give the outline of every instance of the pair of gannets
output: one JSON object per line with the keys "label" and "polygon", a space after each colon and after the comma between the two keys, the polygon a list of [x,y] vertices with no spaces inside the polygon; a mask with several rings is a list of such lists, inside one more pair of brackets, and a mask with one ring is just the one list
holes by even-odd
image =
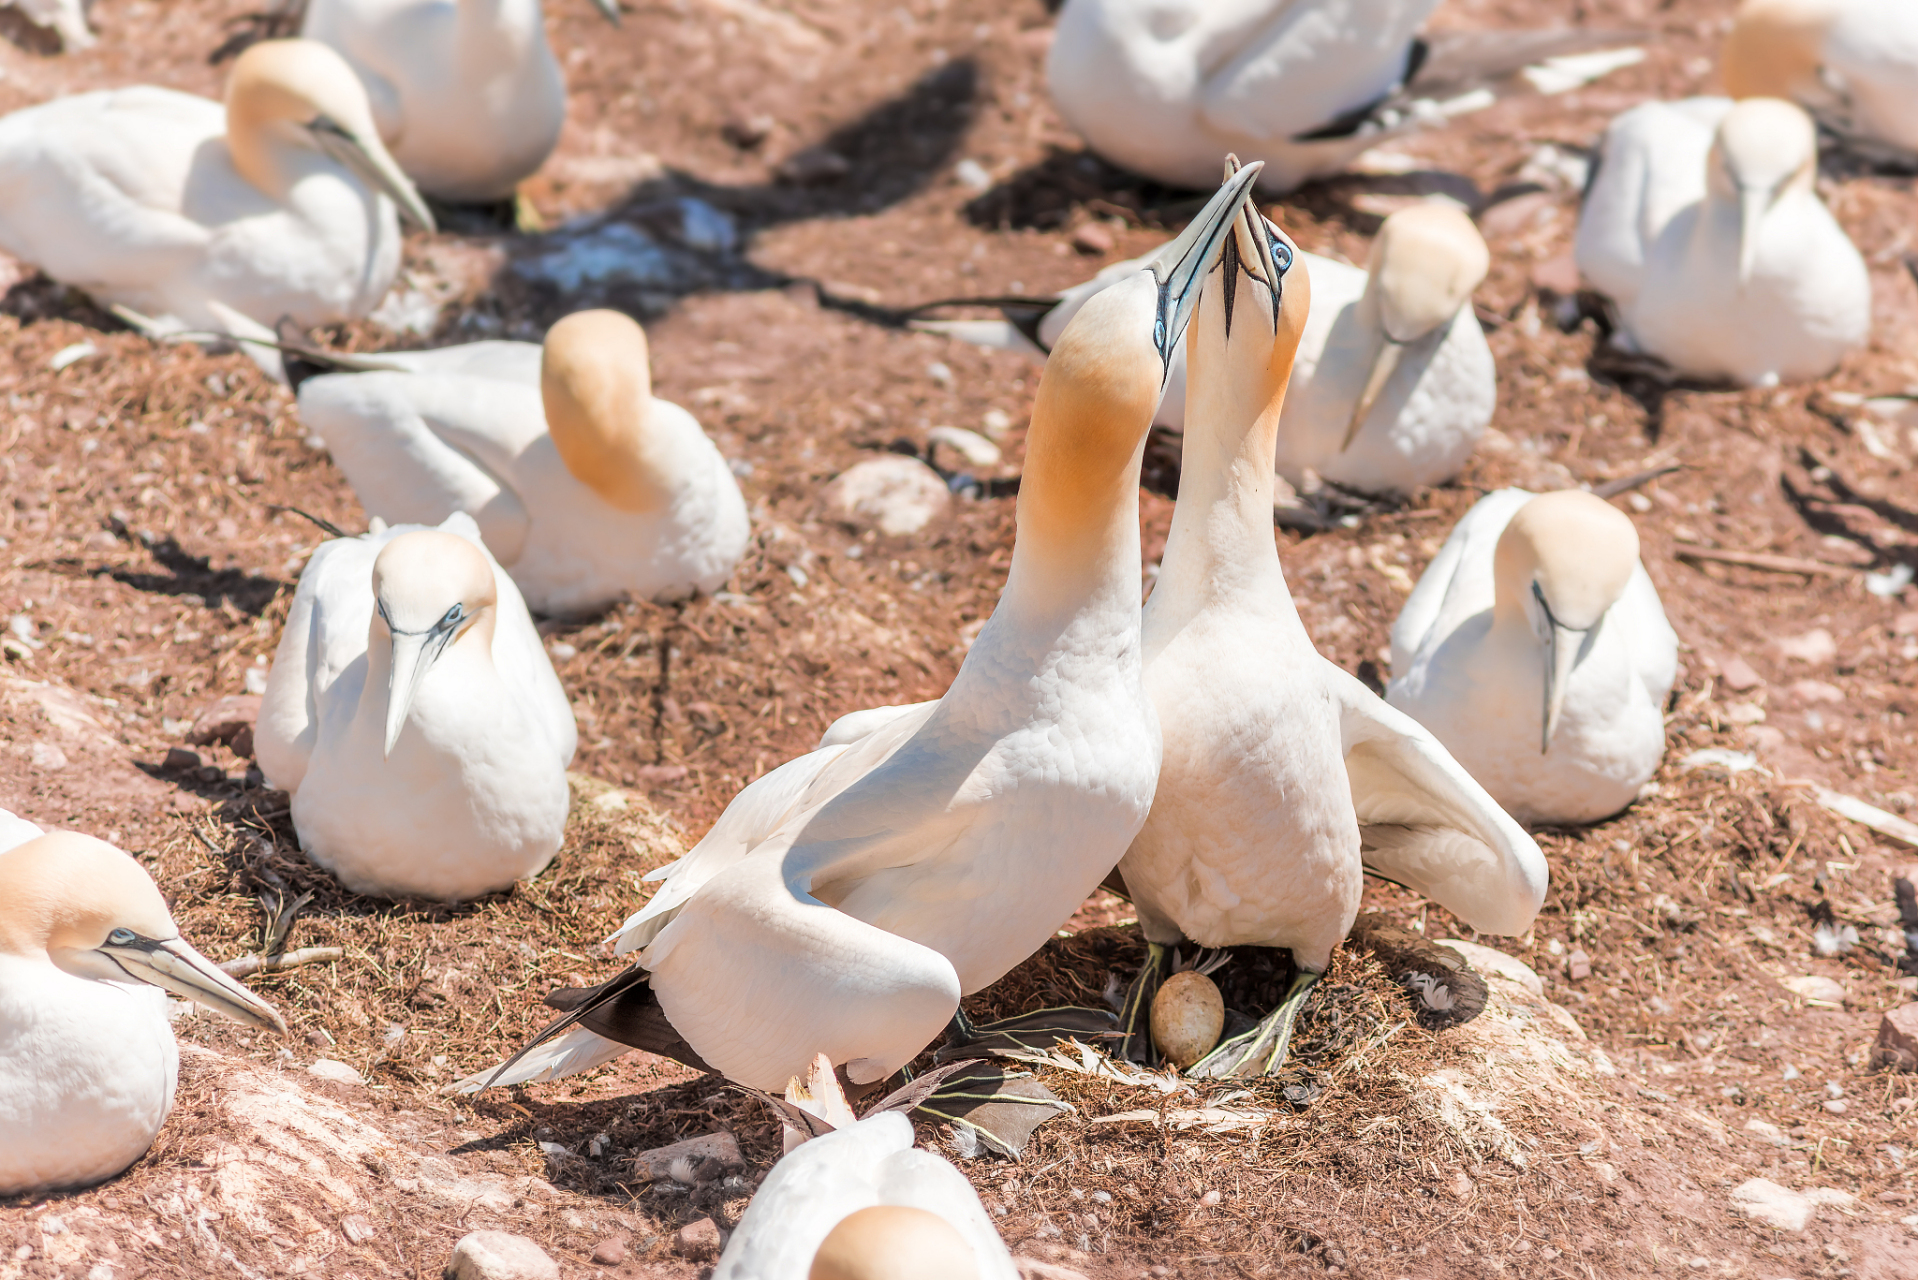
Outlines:
{"label": "pair of gannets", "polygon": [[[378,130],[399,165],[425,193],[453,202],[485,202],[510,196],[518,182],[536,171],[556,146],[566,114],[566,84],[547,39],[541,0],[309,0],[300,34],[338,51],[364,82]],[[592,0],[596,8],[613,24],[619,24],[617,0]]]}
{"label": "pair of gannets", "polygon": [[1390,702],[1426,725],[1499,803],[1522,821],[1583,824],[1624,809],[1655,771],[1665,749],[1664,704],[1676,676],[1677,639],[1640,559],[1637,533],[1629,517],[1595,495],[1573,490],[1540,495],[1508,488],[1483,497],[1458,523],[1411,594],[1393,628]]}
{"label": "pair of gannets", "polygon": [[1061,336],[1041,377],[1027,444],[1012,563],[1005,591],[943,699],[859,713],[832,726],[819,748],[747,786],[617,937],[620,951],[640,950],[638,962],[502,1071],[478,1073],[460,1087],[555,1078],[625,1052],[623,1024],[640,1024],[651,1006],[697,1059],[744,1085],[778,1090],[822,1052],[859,1084],[885,1079],[913,1058],[952,1020],[962,995],[983,989],[1037,949],[1111,869],[1146,818],[1161,756],[1157,718],[1140,682],[1138,478],[1144,444],[1173,353],[1257,173],[1250,165],[1215,195],[1188,230],[1139,271],[1090,300]]}
{"label": "pair of gannets", "polygon": [[[1303,326],[1274,454],[1278,472],[1295,486],[1305,484],[1307,471],[1361,492],[1401,494],[1449,479],[1461,469],[1492,418],[1496,403],[1496,367],[1470,299],[1489,269],[1490,253],[1470,217],[1449,202],[1423,202],[1395,212],[1385,220],[1371,248],[1367,271],[1303,251],[1293,271],[1311,276],[1314,305]],[[1017,307],[1022,321],[920,321],[918,326],[979,344],[1044,353],[1088,298],[1139,268],[1134,260],[1104,269],[1097,277],[1057,296]],[[1186,366],[1182,348],[1154,421],[1177,432],[1185,426]]]}
{"label": "pair of gannets", "polygon": [[488,554],[470,517],[457,512],[436,529],[401,525],[322,543],[302,574],[268,679],[256,733],[257,759],[271,786],[290,792],[292,819],[305,854],[356,893],[459,901],[504,888],[543,869],[560,847],[569,800],[565,771],[577,743],[572,711],[514,582]]}
{"label": "pair of gannets", "polygon": [[423,228],[433,219],[378,137],[361,83],[337,53],[312,41],[282,40],[253,45],[234,64],[224,104],[168,89],[143,86],[64,97],[0,117],[0,246],[61,282],[150,318],[159,329],[204,330],[265,339],[282,316],[307,327],[356,319],[373,309],[387,292],[400,264],[400,235],[394,207]]}
{"label": "pair of gannets", "polygon": [[90,1185],[123,1171],[151,1146],[172,1106],[179,1060],[162,991],[169,991],[255,1027],[286,1031],[275,1010],[212,964],[181,937],[153,880],[130,856],[100,841],[70,832],[37,836],[0,852],[0,1197]]}
{"label": "pair of gannets", "polygon": [[1735,98],[1774,97],[1797,101],[1849,146],[1885,152],[1908,163],[1918,154],[1918,9],[1905,0],[1743,0],[1721,53],[1721,72],[1728,93]]}
{"label": "pair of gannets", "polygon": [[1576,232],[1576,263],[1587,280],[1614,303],[1626,345],[1665,362],[1682,375],[1761,386],[1821,376],[1867,339],[1871,317],[1871,292],[1866,263],[1816,193],[1817,143],[1814,124],[1799,107],[1777,99],[1694,98],[1672,103],[1647,103],[1625,112],[1609,125]]}
{"label": "pair of gannets", "polygon": [[1050,47],[1046,76],[1055,107],[1096,152],[1126,168],[1173,186],[1206,187],[1214,180],[1220,154],[1230,151],[1265,163],[1260,188],[1278,194],[1342,168],[1362,151],[1395,132],[1430,125],[1491,104],[1499,93],[1520,89],[1560,93],[1643,58],[1632,37],[1579,31],[1419,33],[1437,0],[1067,0]]}
{"label": "pair of gannets", "polygon": [[390,523],[437,523],[457,510],[473,515],[493,556],[509,567],[532,609],[550,615],[601,609],[620,598],[673,599],[716,590],[729,578],[751,535],[747,508],[727,462],[688,411],[652,395],[646,338],[638,323],[614,311],[587,311],[561,319],[540,344],[494,341],[430,351],[330,358],[356,371],[299,379],[300,361],[293,362],[301,416],[325,443],[369,514]]}

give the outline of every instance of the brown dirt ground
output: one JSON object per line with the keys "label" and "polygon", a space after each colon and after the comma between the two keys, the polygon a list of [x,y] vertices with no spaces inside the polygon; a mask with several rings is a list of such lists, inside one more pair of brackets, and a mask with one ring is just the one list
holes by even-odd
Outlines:
{"label": "brown dirt ground", "polygon": [[[273,388],[239,357],[150,347],[47,282],[16,271],[1,314],[0,617],[28,616],[38,648],[14,645],[0,669],[0,805],[114,840],[148,861],[191,939],[219,957],[258,946],[265,898],[315,891],[293,944],[345,946],[344,963],[255,980],[294,1025],[284,1045],[202,1017],[180,1027],[221,1058],[188,1057],[179,1111],[155,1150],[125,1177],[93,1192],[0,1204],[0,1276],[81,1275],[89,1255],[47,1247],[49,1214],[166,1226],[166,1197],[209,1168],[222,1081],[331,1056],[368,1074],[370,1087],[307,1086],[422,1151],[554,1185],[509,1207],[448,1213],[370,1165],[372,1236],[268,1239],[211,1223],[123,1238],[106,1275],[428,1275],[461,1230],[498,1223],[539,1235],[573,1274],[672,1274],[666,1234],[680,1222],[741,1207],[740,1184],[635,1185],[621,1157],[717,1125],[736,1131],[754,1172],[771,1162],[777,1132],[756,1104],[678,1066],[637,1055],[585,1077],[469,1104],[437,1098],[437,1084],[495,1058],[542,1021],[538,993],[613,971],[592,946],[642,898],[637,876],[691,842],[741,784],[808,745],[843,710],[937,695],[1002,583],[1012,532],[1010,501],[966,501],[922,536],[886,542],[823,521],[817,491],[865,451],[1029,409],[1036,365],[871,323],[860,307],[1069,283],[1160,238],[1193,204],[1086,158],[1045,102],[1042,0],[678,0],[633,7],[616,33],[578,3],[555,3],[549,19],[575,94],[562,148],[527,190],[549,227],[601,213],[670,228],[672,199],[694,195],[737,219],[741,252],[680,251],[671,284],[613,281],[565,299],[512,271],[540,242],[498,234],[415,239],[410,287],[444,304],[431,342],[497,332],[529,337],[570,307],[610,301],[648,320],[660,393],[691,406],[748,476],[758,536],[724,603],[628,607],[549,628],[581,725],[584,782],[572,840],[553,870],[511,895],[456,910],[356,900],[293,855],[283,805],[222,748],[192,772],[161,765],[197,711],[268,656],[314,529],[276,503],[362,528],[354,497]],[[1347,530],[1278,538],[1304,617],[1326,653],[1351,669],[1376,664],[1404,591],[1481,489],[1598,482],[1677,462],[1633,504],[1649,566],[1686,648],[1670,725],[1673,759],[1708,746],[1757,751],[1764,771],[1661,773],[1657,794],[1590,830],[1543,833],[1554,889],[1533,933],[1508,943],[1592,1038],[1564,1034],[1576,1084],[1517,1093],[1498,1140],[1427,1106],[1447,1070],[1483,1083],[1499,1051],[1475,1032],[1425,1033],[1378,972],[1347,956],[1305,1018],[1298,1069],[1252,1095],[1287,1121],[1217,1135],[1094,1121],[1156,1096],[1055,1070],[1043,1077],[1081,1110],[1040,1130],[1024,1161],[966,1163],[1017,1250],[1095,1275],[1629,1276],[1918,1274],[1917,1084],[1866,1062],[1879,1011],[1901,1000],[1888,869],[1909,855],[1815,805],[1813,782],[1901,811],[1918,803],[1908,687],[1918,658],[1918,598],[1869,595],[1859,568],[1918,562],[1918,512],[1905,495],[1918,440],[1874,451],[1824,396],[1918,385],[1910,180],[1831,172],[1822,189],[1873,265],[1878,315],[1872,345],[1819,384],[1768,391],[1646,390],[1605,376],[1590,321],[1561,332],[1551,294],[1576,221],[1571,192],[1520,192],[1481,213],[1497,259],[1479,300],[1501,368],[1497,430],[1458,482]],[[1563,99],[1511,102],[1392,148],[1425,164],[1425,177],[1322,182],[1269,210],[1308,248],[1360,261],[1381,214],[1421,181],[1483,201],[1511,185],[1538,144],[1589,145],[1611,114],[1645,97],[1707,91],[1730,0],[1452,1],[1440,20],[1465,27],[1576,21],[1657,31],[1648,62]],[[0,50],[0,109],[136,79],[214,94],[222,73],[207,60],[247,11],[197,0],[99,0],[97,50],[58,58],[14,26]],[[1098,992],[1107,966],[1137,964],[1133,934],[1100,928],[1060,941],[973,1003],[977,1013]],[[1728,1212],[1728,1189],[1752,1176],[1857,1195],[1798,1235],[1751,1226]],[[1831,573],[1775,574],[1674,559],[1681,542],[1826,561]],[[845,159],[842,178],[782,184],[776,166],[816,145]],[[1452,922],[1397,890],[1374,885],[1368,903],[1448,937]],[[1812,973],[1844,983],[1843,1007],[1810,1006],[1776,981]],[[1813,925],[1852,922],[1865,941],[1839,959],[1814,955]],[[1075,253],[1069,232],[1099,218],[1116,232],[1110,255]],[[1836,655],[1808,665],[1777,645],[1819,627]],[[1157,560],[1172,504],[1146,494],[1147,560]],[[585,1261],[607,1233],[636,1246],[617,1270]],[[1072,929],[1122,922],[1125,904],[1100,896]],[[1717,677],[1735,654],[1763,681],[1734,694]],[[102,353],[52,373],[50,355],[85,340]],[[995,181],[980,195],[952,174],[967,156]],[[1593,975],[1571,982],[1562,954],[1588,953]],[[391,341],[364,323],[336,340]]]}

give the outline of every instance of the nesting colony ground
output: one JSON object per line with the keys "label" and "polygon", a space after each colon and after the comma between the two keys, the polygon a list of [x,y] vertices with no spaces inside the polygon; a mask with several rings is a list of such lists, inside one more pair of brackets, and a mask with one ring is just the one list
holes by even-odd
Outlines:
{"label": "nesting colony ground", "polygon": [[[85,1194],[0,1203],[0,1277],[433,1276],[462,1232],[497,1225],[541,1239],[568,1275],[692,1275],[702,1266],[699,1221],[729,1227],[779,1147],[770,1117],[719,1081],[640,1054],[578,1079],[466,1103],[436,1089],[506,1053],[542,1020],[539,993],[613,972],[595,944],[649,891],[638,878],[691,842],[743,783],[801,750],[842,711],[939,694],[1002,585],[1013,533],[1010,498],[965,499],[920,535],[891,540],[829,522],[820,491],[851,463],[944,424],[999,431],[1013,477],[1038,366],[885,326],[882,308],[962,293],[1047,292],[1156,242],[1198,205],[1088,158],[1047,105],[1042,70],[1051,21],[1042,0],[664,0],[633,7],[615,32],[577,0],[552,0],[548,19],[575,96],[561,150],[527,189],[547,234],[449,233],[410,241],[407,275],[381,320],[329,338],[359,347],[537,335],[567,309],[617,304],[649,323],[659,392],[698,413],[743,477],[757,535],[727,594],[680,611],[640,605],[547,627],[582,728],[574,835],[551,871],[507,897],[456,910],[355,899],[298,859],[284,807],[225,745],[174,753],[200,709],[266,662],[316,530],[286,506],[359,530],[364,513],[278,390],[240,357],[152,347],[22,267],[4,285],[0,528],[0,805],[117,841],[153,869],[190,939],[219,959],[258,949],[268,917],[310,890],[291,945],[343,947],[341,962],[254,980],[294,1026],[287,1042],[188,1017],[180,1106],[158,1146],[123,1179]],[[1296,1064],[1282,1080],[1222,1089],[1039,1072],[1077,1111],[1040,1129],[1023,1161],[962,1160],[1017,1253],[1091,1276],[1905,1276],[1918,1275],[1918,1077],[1875,1071],[1867,1057],[1881,1011],[1909,998],[1889,877],[1911,853],[1819,806],[1822,787],[1898,812],[1918,804],[1910,683],[1918,658],[1918,598],[1888,575],[1918,564],[1917,431],[1862,420],[1847,394],[1898,394],[1918,383],[1912,180],[1830,171],[1820,187],[1873,266],[1874,342],[1822,384],[1752,392],[1620,382],[1566,292],[1577,195],[1562,163],[1633,102],[1708,91],[1731,0],[1451,0],[1440,21],[1473,28],[1576,22],[1656,32],[1647,62],[1564,99],[1512,103],[1389,148],[1407,172],[1322,183],[1268,209],[1308,249],[1358,262],[1385,212],[1430,190],[1471,204],[1495,253],[1479,302],[1500,367],[1496,426],[1459,483],[1331,533],[1276,536],[1305,620],[1328,656],[1375,675],[1394,613],[1450,525],[1486,487],[1593,484],[1677,464],[1626,501],[1685,649],[1670,721],[1671,761],[1717,748],[1720,766],[1666,770],[1630,812],[1589,830],[1543,833],[1554,888],[1532,934],[1499,944],[1538,971],[1541,992],[1495,978],[1492,1010],[1460,1031],[1430,1033],[1363,956],[1343,955],[1304,1017]],[[63,58],[16,21],[0,51],[0,109],[137,80],[217,95],[216,49],[263,26],[238,2],[98,0],[99,47]],[[1141,954],[1124,903],[1101,896],[1044,952],[974,1003],[980,1013],[1097,996]],[[1733,1209],[1733,1190],[1758,1177],[1809,1196],[1802,1230],[1773,1228]],[[635,1153],[723,1129],[738,1152],[652,1178]],[[1224,973],[1229,1004],[1256,1010],[1285,976],[1247,955]],[[1369,904],[1438,938],[1456,935],[1443,913],[1376,885]],[[1144,500],[1148,565],[1162,548],[1172,504],[1161,492]],[[1699,548],[1801,561],[1786,573],[1697,558]],[[1818,927],[1859,936],[1843,955],[1817,954]]]}

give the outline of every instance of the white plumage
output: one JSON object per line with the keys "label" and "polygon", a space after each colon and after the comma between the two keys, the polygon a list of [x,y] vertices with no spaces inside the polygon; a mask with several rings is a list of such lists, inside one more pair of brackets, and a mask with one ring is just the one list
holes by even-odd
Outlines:
{"label": "white plumage", "polygon": [[1722,71],[1728,92],[1735,98],[1766,96],[1795,100],[1849,145],[1888,152],[1908,164],[1918,153],[1918,10],[1906,0],[1746,0],[1739,9],[1722,53]]}
{"label": "white plumage", "polygon": [[0,809],[0,853],[36,838],[45,832],[36,824],[4,809]]}

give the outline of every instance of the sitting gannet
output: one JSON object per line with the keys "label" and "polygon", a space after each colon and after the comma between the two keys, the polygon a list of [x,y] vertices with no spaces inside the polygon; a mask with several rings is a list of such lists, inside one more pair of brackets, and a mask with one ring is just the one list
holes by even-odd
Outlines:
{"label": "sitting gannet", "polygon": [[1623,809],[1653,774],[1665,750],[1664,703],[1676,676],[1677,640],[1638,553],[1638,538],[1631,520],[1606,501],[1579,490],[1538,495],[1507,488],[1482,498],[1456,526],[1412,593],[1393,627],[1390,702],[1428,727],[1499,803],[1523,822],[1556,824],[1591,822]]}
{"label": "sitting gannet", "polygon": [[1056,109],[1094,150],[1115,164],[1172,186],[1209,187],[1221,154],[1228,151],[1265,162],[1260,188],[1278,194],[1342,168],[1361,152],[1394,133],[1435,124],[1493,103],[1501,91],[1563,92],[1643,58],[1635,36],[1572,30],[1419,33],[1436,0],[1066,0],[1048,53],[1047,80]]}
{"label": "sitting gannet", "polygon": [[1312,282],[1294,267],[1296,248],[1263,218],[1248,214],[1225,255],[1225,288],[1208,289],[1188,334],[1187,428],[1178,497],[1160,575],[1144,611],[1145,685],[1159,713],[1165,753],[1150,814],[1118,866],[1149,945],[1147,963],[1126,1003],[1128,1037],[1137,1037],[1172,948],[1184,936],[1206,947],[1257,945],[1290,948],[1299,972],[1282,1003],[1249,1031],[1226,1040],[1187,1071],[1209,1077],[1270,1073],[1283,1061],[1298,1008],[1356,918],[1365,869],[1424,893],[1479,931],[1523,934],[1543,902],[1548,869],[1536,845],[1428,732],[1318,653],[1300,619],[1285,581],[1272,531],[1273,459],[1287,383],[1312,299]]}
{"label": "sitting gannet", "polygon": [[393,206],[427,229],[431,217],[375,132],[363,89],[337,54],[313,41],[283,40],[258,43],[239,56],[229,78],[225,105],[169,89],[143,86],[63,97],[0,117],[0,247],[104,304],[118,304],[151,318],[158,329],[194,329],[265,339],[283,315],[305,327],[356,319],[378,305],[398,270],[401,243]]}
{"label": "sitting gannet", "polygon": [[1159,764],[1157,720],[1140,684],[1138,477],[1144,440],[1176,345],[1256,174],[1250,165],[1216,195],[1186,231],[1138,273],[1092,299],[1063,333],[1041,377],[1027,444],[1012,563],[1004,593],[944,698],[835,725],[826,746],[761,778],[737,797],[704,840],[671,868],[659,893],[619,931],[619,950],[640,949],[638,964],[599,989],[501,1070],[469,1077],[459,1088],[551,1078],[610,1060],[633,1044],[660,1045],[754,1088],[778,1089],[823,1053],[859,1084],[883,1080],[918,1054],[955,1015],[961,996],[989,985],[1039,947],[1110,870],[1145,818]]}
{"label": "sitting gannet", "polygon": [[356,893],[456,901],[503,889],[542,870],[560,846],[569,799],[565,770],[577,745],[573,714],[518,590],[485,549],[470,517],[457,512],[436,528],[378,525],[365,536],[328,540],[314,552],[300,580],[268,680],[256,732],[257,759],[271,785],[290,793],[292,818],[304,852]]}
{"label": "sitting gannet", "polygon": [[1609,127],[1580,218],[1575,247],[1578,266],[1590,284],[1613,301],[1625,343],[1670,365],[1682,376],[1728,379],[1755,387],[1820,376],[1866,339],[1872,315],[1866,263],[1816,193],[1817,146],[1813,122],[1796,106],[1774,99],[1695,98],[1673,103],[1645,103],[1618,116]]}
{"label": "sitting gannet", "polygon": [[[485,202],[511,196],[517,183],[537,170],[557,144],[566,112],[566,89],[560,68],[548,43],[541,3],[534,0],[309,0],[300,34],[337,50],[364,82],[378,130],[399,165],[425,193],[451,202]],[[594,0],[595,6],[616,26],[619,20],[616,0]]]}
{"label": "sitting gannet", "polygon": [[651,395],[646,337],[638,324],[616,311],[586,311],[559,320],[541,345],[496,341],[430,351],[336,358],[358,370],[297,380],[300,415],[326,445],[370,514],[388,522],[437,523],[455,511],[471,513],[496,559],[508,566],[531,607],[546,615],[602,609],[620,598],[671,599],[717,590],[731,574],[751,534],[746,506],[728,464],[688,411]]}
{"label": "sitting gannet", "polygon": [[1743,0],[1721,53],[1721,72],[1728,93],[1734,98],[1773,97],[1796,101],[1847,145],[1910,163],[1918,154],[1918,10],[1904,0]]}
{"label": "sitting gannet", "polygon": [[172,1107],[179,1058],[162,989],[256,1027],[286,1032],[275,1010],[206,959],[181,937],[153,880],[130,856],[96,839],[66,832],[44,835],[0,853],[0,1197],[90,1185],[121,1173],[150,1147]]}

